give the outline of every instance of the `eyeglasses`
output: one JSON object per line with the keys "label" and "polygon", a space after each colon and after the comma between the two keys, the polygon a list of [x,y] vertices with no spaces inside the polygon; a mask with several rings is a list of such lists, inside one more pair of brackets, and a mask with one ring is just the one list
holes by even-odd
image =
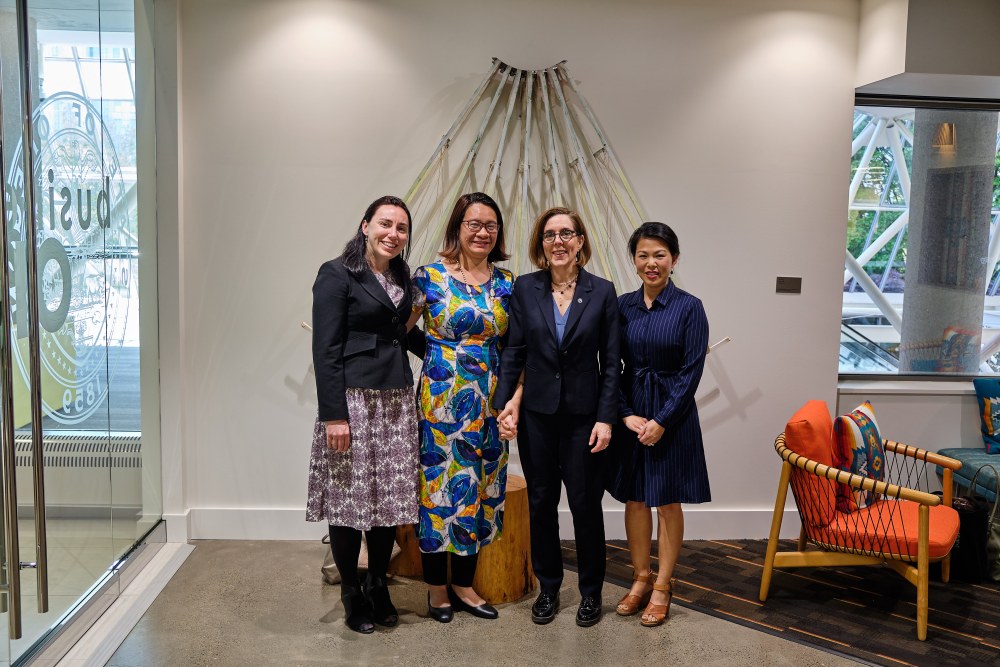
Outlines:
{"label": "eyeglasses", "polygon": [[498,223],[495,221],[484,222],[472,219],[474,220],[465,220],[462,222],[468,230],[474,233],[478,233],[484,229],[490,234],[494,234],[498,231],[499,227]]}
{"label": "eyeglasses", "polygon": [[557,233],[553,231],[548,231],[543,233],[542,238],[543,243],[548,244],[553,244],[557,236],[563,242],[569,242],[580,234],[574,230],[564,229]]}

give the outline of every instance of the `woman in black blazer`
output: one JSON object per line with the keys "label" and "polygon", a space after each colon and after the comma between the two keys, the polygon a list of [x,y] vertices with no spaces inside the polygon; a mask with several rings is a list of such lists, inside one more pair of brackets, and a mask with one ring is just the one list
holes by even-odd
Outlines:
{"label": "woman in black blazer", "polygon": [[[406,326],[412,304],[410,273],[404,257],[411,231],[410,213],[400,198],[386,196],[372,202],[342,256],[322,264],[313,288],[313,356],[319,409],[314,434],[310,465],[307,520],[328,522],[334,559],[342,579],[341,593],[347,627],[361,633],[373,633],[375,624],[395,626],[399,618],[389,596],[385,577],[397,525],[417,523],[418,437],[412,375],[407,357]],[[362,588],[357,569],[363,530],[367,539],[369,574]]]}
{"label": "woman in black blazer", "polygon": [[602,504],[603,488],[601,466],[611,434],[611,425],[617,418],[620,366],[617,298],[613,284],[584,270],[591,249],[580,214],[565,208],[551,208],[536,220],[529,247],[529,257],[542,270],[518,277],[511,298],[508,346],[502,355],[500,376],[493,404],[502,410],[499,418],[504,437],[518,436],[520,459],[528,483],[532,561],[541,591],[532,608],[532,618],[538,624],[550,623],[559,607],[559,591],[563,576],[557,509],[563,482],[566,486],[577,545],[581,599],[576,621],[581,626],[593,626],[601,618],[601,596],[606,560]]}

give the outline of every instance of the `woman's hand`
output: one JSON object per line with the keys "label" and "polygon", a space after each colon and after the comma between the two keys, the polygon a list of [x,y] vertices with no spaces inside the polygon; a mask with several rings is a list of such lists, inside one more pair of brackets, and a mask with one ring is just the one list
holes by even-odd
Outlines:
{"label": "woman's hand", "polygon": [[593,427],[589,442],[591,449],[591,453],[596,453],[606,449],[610,441],[611,435],[611,426],[609,423],[597,422]]}
{"label": "woman's hand", "polygon": [[643,427],[647,424],[648,420],[642,417],[635,415],[629,415],[631,416],[624,417],[622,421],[628,429],[639,435],[642,431]]}
{"label": "woman's hand", "polygon": [[348,451],[350,444],[350,428],[347,420],[332,420],[326,422],[326,431],[327,447],[336,452],[342,453]]}
{"label": "woman's hand", "polygon": [[648,446],[655,445],[662,437],[664,433],[664,428],[658,424],[655,420],[649,419],[638,433],[638,439],[641,444]]}
{"label": "woman's hand", "polygon": [[519,401],[512,400],[508,401],[504,408],[497,417],[501,439],[509,440],[517,437],[517,431],[519,412]]}

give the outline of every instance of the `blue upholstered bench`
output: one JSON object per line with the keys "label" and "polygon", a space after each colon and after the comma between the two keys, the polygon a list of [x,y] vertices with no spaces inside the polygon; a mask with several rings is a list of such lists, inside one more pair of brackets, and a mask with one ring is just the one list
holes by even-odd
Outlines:
{"label": "blue upholstered bench", "polygon": [[[984,464],[992,464],[1000,473],[1000,454],[988,454],[984,448],[948,448],[939,450],[938,454],[956,459],[962,462],[962,468],[954,473],[953,479],[956,486],[961,488],[961,494],[966,493],[977,470]],[[991,501],[995,500],[997,491],[997,481],[990,470],[985,470],[978,477],[976,483],[976,494]],[[943,469],[937,466],[936,471],[940,478],[943,473]],[[960,490],[956,487],[954,495],[959,495]]]}
{"label": "blue upholstered bench", "polygon": [[[955,495],[967,493],[973,477],[982,465],[991,464],[1000,474],[1000,377],[982,377],[973,379],[973,384],[977,398],[981,432],[985,446],[973,448],[950,448],[939,450],[939,454],[959,460],[962,464],[962,468],[954,473]],[[998,482],[991,470],[985,470],[977,477],[975,494],[991,501],[996,500]],[[942,476],[942,469],[938,466],[937,475]]]}

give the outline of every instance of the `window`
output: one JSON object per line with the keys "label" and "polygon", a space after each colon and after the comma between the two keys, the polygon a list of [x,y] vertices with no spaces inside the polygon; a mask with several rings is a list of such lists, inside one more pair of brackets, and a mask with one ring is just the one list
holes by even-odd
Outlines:
{"label": "window", "polygon": [[990,375],[1000,373],[1000,236],[997,232],[1000,209],[998,110],[882,106],[856,106],[854,114],[840,353],[841,374],[899,374]]}

